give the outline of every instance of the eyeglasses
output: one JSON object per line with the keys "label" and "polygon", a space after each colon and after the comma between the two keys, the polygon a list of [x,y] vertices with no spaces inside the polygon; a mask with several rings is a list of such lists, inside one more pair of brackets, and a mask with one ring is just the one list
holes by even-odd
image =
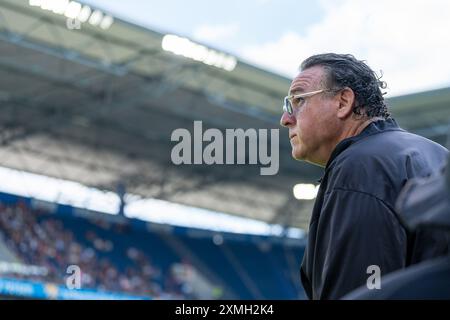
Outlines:
{"label": "eyeglasses", "polygon": [[300,94],[292,95],[287,96],[284,98],[283,111],[288,113],[290,115],[294,114],[293,113],[293,107],[300,107],[305,102],[305,98],[310,97],[317,94],[328,91],[333,91],[335,90],[326,89],[323,89],[315,91]]}

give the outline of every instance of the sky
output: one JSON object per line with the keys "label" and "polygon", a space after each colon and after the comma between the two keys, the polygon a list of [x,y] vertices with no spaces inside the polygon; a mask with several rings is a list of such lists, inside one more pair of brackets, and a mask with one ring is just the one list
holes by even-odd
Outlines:
{"label": "sky", "polygon": [[365,60],[388,84],[388,97],[450,86],[450,18],[450,0],[380,0],[376,1],[362,0],[322,0],[318,1],[290,0],[192,0],[188,1],[176,0],[87,0],[83,2],[105,10],[120,18],[161,32],[178,34],[212,47],[235,55],[241,60],[291,78],[296,75],[301,61],[313,54],[326,52],[351,53],[361,60]]}

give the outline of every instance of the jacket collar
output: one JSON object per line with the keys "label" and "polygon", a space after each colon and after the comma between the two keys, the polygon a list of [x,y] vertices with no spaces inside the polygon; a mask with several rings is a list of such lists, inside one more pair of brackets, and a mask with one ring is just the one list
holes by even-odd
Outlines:
{"label": "jacket collar", "polygon": [[392,117],[387,119],[382,119],[372,122],[361,131],[358,135],[347,138],[338,143],[332,153],[326,165],[325,170],[327,170],[335,158],[345,150],[351,145],[369,136],[387,131],[394,131],[392,130],[401,131],[405,131],[399,127],[396,121]]}

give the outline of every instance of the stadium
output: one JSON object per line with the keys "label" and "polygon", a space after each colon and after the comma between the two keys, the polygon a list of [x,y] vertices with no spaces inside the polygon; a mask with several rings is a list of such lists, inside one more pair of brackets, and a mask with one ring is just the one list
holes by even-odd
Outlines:
{"label": "stadium", "polygon": [[[50,1],[0,0],[0,127],[0,298],[5,299],[255,299],[294,300],[307,298],[299,280],[299,268],[304,252],[310,216],[321,171],[318,167],[293,160],[286,130],[280,126],[280,104],[290,84],[290,79],[251,65],[215,48],[210,48],[176,34],[164,34],[111,16],[101,10],[74,1],[62,8]],[[177,128],[185,128],[194,133],[194,121],[202,121],[203,131],[214,127],[224,133],[229,128],[280,130],[280,148],[279,169],[276,175],[260,175],[260,166],[235,163],[224,165],[193,164],[177,166],[171,159],[171,151],[175,144],[170,136]],[[450,96],[450,87],[389,98],[391,112],[402,128],[430,139],[445,146],[447,142]]]}

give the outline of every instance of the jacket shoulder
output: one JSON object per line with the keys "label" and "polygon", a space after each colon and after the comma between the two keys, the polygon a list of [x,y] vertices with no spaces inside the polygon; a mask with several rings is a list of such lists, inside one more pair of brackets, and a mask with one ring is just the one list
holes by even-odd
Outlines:
{"label": "jacket shoulder", "polygon": [[429,176],[441,168],[447,158],[448,150],[435,142],[414,134],[398,130],[400,131],[390,131],[370,136],[351,145],[335,158],[330,168],[330,188],[342,188],[366,192],[381,198],[388,198],[391,203],[408,179]]}

